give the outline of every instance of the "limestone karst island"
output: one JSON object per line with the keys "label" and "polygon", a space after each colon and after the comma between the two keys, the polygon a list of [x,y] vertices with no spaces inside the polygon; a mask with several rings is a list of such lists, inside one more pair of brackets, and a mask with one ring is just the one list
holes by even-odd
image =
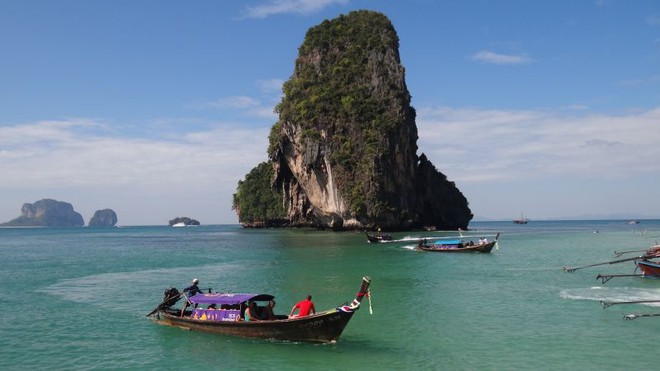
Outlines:
{"label": "limestone karst island", "polygon": [[[0,226],[23,227],[80,227],[84,226],[84,221],[82,215],[74,210],[74,208],[70,203],[49,199],[43,199],[32,203],[25,203],[22,207],[20,216],[2,224],[1,222]],[[117,223],[117,214],[111,209],[103,209],[95,212],[88,225],[91,227],[114,227]]]}
{"label": "limestone karst island", "polygon": [[283,98],[276,108],[278,119],[271,129],[268,152],[269,161],[259,164],[239,182],[232,201],[240,223],[248,227],[270,226],[331,228],[336,230],[381,228],[391,230],[407,230],[421,228],[451,229],[466,228],[473,216],[466,199],[457,187],[422,154],[418,156],[416,116],[406,84],[404,70],[399,57],[399,39],[393,26],[385,14],[369,11],[356,11],[325,22],[309,29],[300,48],[293,74],[283,87]]}

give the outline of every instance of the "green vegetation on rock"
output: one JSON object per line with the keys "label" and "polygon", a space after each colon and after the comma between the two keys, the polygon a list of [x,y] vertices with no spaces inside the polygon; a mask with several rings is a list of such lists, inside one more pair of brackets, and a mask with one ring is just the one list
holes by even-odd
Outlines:
{"label": "green vegetation on rock", "polygon": [[294,123],[302,129],[301,138],[319,139],[322,131],[329,140],[323,143],[324,152],[329,153],[330,163],[342,194],[346,194],[353,215],[363,215],[367,209],[366,205],[377,203],[377,194],[369,191],[375,164],[378,157],[388,155],[389,147],[386,140],[390,135],[390,131],[402,123],[403,115],[390,108],[401,106],[401,101],[409,103],[409,97],[402,83],[402,68],[398,65],[389,68],[386,64],[399,59],[388,58],[392,50],[398,51],[398,37],[388,18],[379,13],[368,11],[357,11],[330,21],[325,21],[309,30],[300,49],[294,76],[284,84],[284,98],[277,108],[280,118],[270,134],[269,156],[275,157],[280,138],[277,134],[284,122]]}
{"label": "green vegetation on rock", "polygon": [[239,181],[237,191],[233,196],[233,203],[232,208],[238,212],[239,218],[239,222],[246,224],[255,224],[262,223],[267,224],[271,220],[280,220],[285,218],[286,214],[282,204],[283,200],[282,195],[278,190],[271,187],[272,180],[274,175],[273,169],[271,164],[267,162],[262,162],[245,176],[245,180]]}
{"label": "green vegetation on rock", "polygon": [[239,182],[233,205],[242,223],[256,225],[314,226],[334,229],[387,227],[393,229],[405,229],[433,226],[440,228],[466,227],[472,216],[466,200],[457,187],[424,158],[418,158],[416,116],[405,82],[405,70],[400,61],[398,36],[389,19],[381,13],[363,10],[343,15],[310,28],[300,48],[294,71],[290,79],[284,83],[282,101],[275,107],[279,117],[270,130],[268,152],[270,162],[260,164]]}

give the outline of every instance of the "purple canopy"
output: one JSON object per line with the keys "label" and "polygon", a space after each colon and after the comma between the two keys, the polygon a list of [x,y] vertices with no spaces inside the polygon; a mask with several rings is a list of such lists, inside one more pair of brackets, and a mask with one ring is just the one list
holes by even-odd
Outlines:
{"label": "purple canopy", "polygon": [[188,298],[188,301],[192,303],[203,304],[232,305],[240,304],[249,300],[258,301],[266,301],[274,299],[274,296],[266,294],[229,293],[201,293]]}

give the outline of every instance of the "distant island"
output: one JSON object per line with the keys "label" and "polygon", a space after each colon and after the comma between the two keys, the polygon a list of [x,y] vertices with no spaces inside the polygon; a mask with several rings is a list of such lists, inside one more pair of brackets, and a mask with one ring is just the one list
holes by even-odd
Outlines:
{"label": "distant island", "polygon": [[42,199],[33,204],[27,203],[23,204],[21,211],[22,215],[8,222],[0,224],[2,226],[35,227],[80,227],[84,226],[84,221],[82,215],[74,211],[73,207],[70,203],[49,199]]}
{"label": "distant island", "polygon": [[115,212],[111,209],[104,209],[102,210],[97,210],[94,215],[89,221],[88,226],[91,227],[112,227],[116,225],[118,220]]}
{"label": "distant island", "polygon": [[[0,223],[0,226],[9,227],[80,227],[84,226],[84,221],[82,215],[74,210],[74,208],[71,203],[49,199],[42,199],[32,204],[28,203],[23,204],[21,211],[21,216],[4,223]],[[97,210],[89,222],[89,226],[94,227],[98,227],[102,226],[107,227],[115,226],[118,220],[115,211],[111,209],[105,209],[101,210]]]}
{"label": "distant island", "polygon": [[201,223],[197,220],[187,217],[176,217],[168,222],[169,226],[199,226]]}

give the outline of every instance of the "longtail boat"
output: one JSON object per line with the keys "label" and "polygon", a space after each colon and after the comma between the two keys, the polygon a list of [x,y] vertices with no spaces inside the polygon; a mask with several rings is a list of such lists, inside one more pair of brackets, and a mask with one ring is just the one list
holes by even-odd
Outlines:
{"label": "longtail boat", "polygon": [[426,239],[419,240],[417,248],[420,250],[434,252],[463,253],[471,252],[490,253],[497,243],[499,236],[499,232],[493,241],[488,242],[480,241],[476,243],[472,241],[466,241],[464,238],[451,240],[441,240],[430,242]]}
{"label": "longtail boat", "polygon": [[[644,254],[638,256],[610,261],[599,263],[591,264],[579,267],[570,268],[566,267],[562,268],[567,272],[573,272],[577,270],[595,266],[610,265],[630,261],[634,261],[636,268],[634,274],[598,274],[596,278],[605,283],[614,278],[627,277],[660,278],[660,263],[649,260],[660,258],[660,245],[655,245],[648,249],[642,250],[633,250],[617,252],[615,250],[615,256],[618,257],[624,254],[636,252],[644,252]],[[643,272],[641,274],[637,273],[638,268]]]}
{"label": "longtail boat", "polygon": [[388,242],[393,240],[392,236],[389,234],[382,234],[380,233],[376,235],[371,235],[366,231],[365,231],[367,238],[368,243],[373,243]]}
{"label": "longtail boat", "polygon": [[[355,298],[350,304],[346,303],[331,309],[301,317],[289,317],[285,315],[277,315],[271,320],[255,320],[247,321],[243,320],[246,303],[250,301],[256,302],[259,309],[264,308],[259,306],[260,302],[267,302],[274,299],[274,295],[266,294],[232,293],[202,293],[187,298],[182,308],[177,309],[172,306],[184,295],[174,288],[165,291],[165,299],[147,316],[157,323],[192,330],[251,338],[271,339],[306,342],[333,343],[337,341],[346,326],[360,305],[364,297],[369,295],[370,278],[365,276],[362,280],[360,288]],[[200,306],[209,306],[215,309],[205,308]]]}

